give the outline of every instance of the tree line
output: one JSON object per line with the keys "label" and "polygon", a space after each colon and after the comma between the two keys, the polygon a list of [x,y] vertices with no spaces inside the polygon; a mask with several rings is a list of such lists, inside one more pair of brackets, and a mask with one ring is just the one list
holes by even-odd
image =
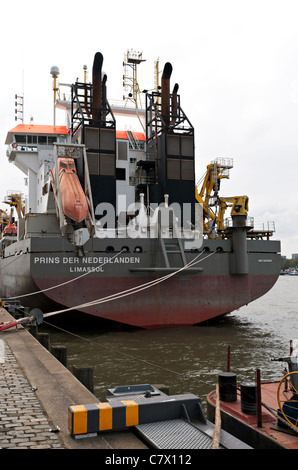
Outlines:
{"label": "tree line", "polygon": [[282,263],[281,267],[284,271],[284,269],[294,268],[298,267],[298,259],[282,259]]}

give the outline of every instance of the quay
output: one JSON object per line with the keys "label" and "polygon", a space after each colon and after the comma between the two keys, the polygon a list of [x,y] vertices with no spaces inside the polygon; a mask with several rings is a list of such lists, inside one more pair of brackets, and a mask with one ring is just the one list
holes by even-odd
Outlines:
{"label": "quay", "polygon": [[[0,333],[0,449],[144,449],[149,448],[130,430],[106,432],[93,437],[78,439],[71,436],[68,427],[68,410],[69,406],[83,403],[88,404],[99,403],[98,399],[65,367],[23,326],[19,325]],[[0,322],[14,321],[14,318],[1,306],[0,311]]]}

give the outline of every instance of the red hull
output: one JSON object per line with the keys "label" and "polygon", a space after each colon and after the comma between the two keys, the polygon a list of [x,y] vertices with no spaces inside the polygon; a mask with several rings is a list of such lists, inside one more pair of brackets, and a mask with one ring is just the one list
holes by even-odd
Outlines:
{"label": "red hull", "polygon": [[[256,275],[238,276],[226,275],[224,276],[198,276],[172,279],[134,294],[125,296],[120,299],[100,303],[87,308],[75,308],[77,310],[112,321],[148,329],[164,327],[194,325],[225,314],[237,309],[260,297],[270,290],[279,276],[273,275]],[[66,308],[81,305],[82,303],[104,298],[110,295],[122,292],[152,280],[152,277],[142,278],[137,280],[128,277],[120,278],[104,278],[100,280],[96,278],[82,279],[55,289],[45,292],[48,298]],[[40,290],[49,287],[52,283],[50,279],[40,279],[35,281]],[[61,284],[68,279],[60,279]]]}

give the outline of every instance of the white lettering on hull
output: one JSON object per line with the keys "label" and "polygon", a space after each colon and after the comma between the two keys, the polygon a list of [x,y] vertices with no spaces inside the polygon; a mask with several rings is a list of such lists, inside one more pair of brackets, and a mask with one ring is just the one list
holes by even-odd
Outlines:
{"label": "white lettering on hull", "polygon": [[107,264],[140,264],[140,256],[128,256],[110,257],[102,256],[104,257],[90,256],[82,257],[82,258],[70,256],[65,256],[61,257],[57,256],[34,256],[33,261],[34,265],[63,265],[69,267],[69,272],[73,272],[82,273],[94,271],[99,272],[104,272],[103,266]]}

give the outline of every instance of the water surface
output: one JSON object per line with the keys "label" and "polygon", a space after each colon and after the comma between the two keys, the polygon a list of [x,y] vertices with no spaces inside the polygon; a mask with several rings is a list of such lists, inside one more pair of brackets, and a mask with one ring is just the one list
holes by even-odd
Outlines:
{"label": "water surface", "polygon": [[288,356],[291,340],[298,338],[298,277],[281,276],[274,287],[266,295],[241,309],[203,326],[149,330],[117,330],[108,328],[95,324],[89,325],[67,324],[62,327],[78,336],[72,335],[44,324],[41,330],[50,332],[52,345],[59,343],[65,345],[68,351],[68,367],[71,371],[73,366],[90,366],[94,368],[94,393],[99,400],[105,400],[107,389],[120,385],[127,385],[144,383],[157,384],[164,384],[169,387],[171,394],[180,393],[193,393],[201,397],[204,405],[208,393],[215,388],[218,373],[227,370],[227,358],[228,346],[231,350],[231,371],[236,372],[238,382],[250,380],[254,380],[256,369],[260,369],[262,380],[281,380],[286,364],[279,362],[273,362],[272,358]]}

